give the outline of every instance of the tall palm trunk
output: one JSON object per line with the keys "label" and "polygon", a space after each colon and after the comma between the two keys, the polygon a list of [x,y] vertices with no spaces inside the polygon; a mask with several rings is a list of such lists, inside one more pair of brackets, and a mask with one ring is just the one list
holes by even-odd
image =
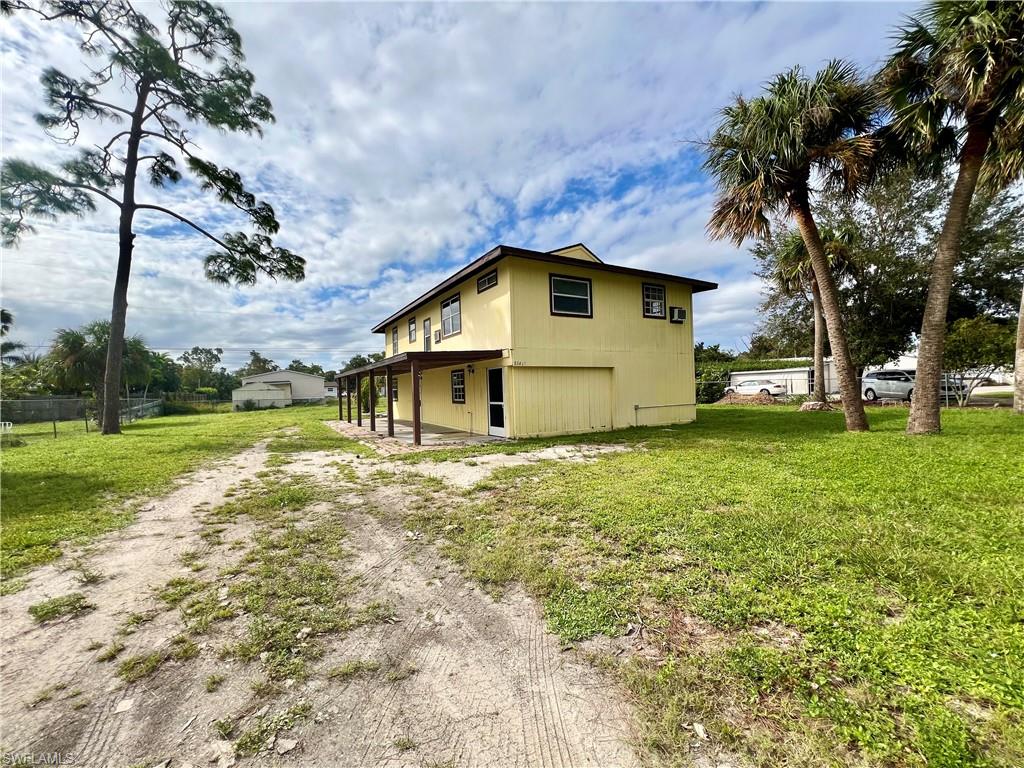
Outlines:
{"label": "tall palm trunk", "polygon": [[123,359],[127,306],[127,297],[135,235],[132,230],[135,207],[135,186],[144,113],[149,92],[149,82],[143,79],[139,84],[137,101],[133,114],[127,143],[123,193],[119,224],[119,255],[113,296],[110,333],[107,350],[103,388],[104,392],[101,430],[103,434],[120,434],[120,382]]}
{"label": "tall palm trunk", "polygon": [[824,319],[822,312],[820,290],[816,279],[812,278],[811,283],[813,311],[814,333],[813,361],[814,373],[814,382],[813,399],[824,404],[827,399],[827,390],[825,378],[824,353],[825,336]]}
{"label": "tall palm trunk", "polygon": [[959,170],[943,226],[937,242],[936,255],[932,265],[919,342],[916,377],[907,429],[907,434],[925,434],[938,432],[941,428],[940,405],[940,385],[949,299],[954,271],[961,249],[961,239],[986,152],[992,136],[992,128],[987,121],[982,123],[975,122],[969,129],[961,155]]}
{"label": "tall palm trunk", "polygon": [[1014,412],[1020,415],[1024,415],[1024,286],[1022,292],[1018,321],[1016,339],[1014,375]]}
{"label": "tall palm trunk", "polygon": [[791,197],[790,206],[811,260],[811,264],[821,297],[821,302],[833,358],[835,364],[847,431],[865,431],[869,429],[855,369],[852,364],[839,304],[838,293],[821,237],[811,212],[807,197],[805,193]]}

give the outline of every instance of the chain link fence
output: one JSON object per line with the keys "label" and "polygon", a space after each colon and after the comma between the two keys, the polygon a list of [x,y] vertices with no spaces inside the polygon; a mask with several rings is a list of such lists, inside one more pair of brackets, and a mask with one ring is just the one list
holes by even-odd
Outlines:
{"label": "chain link fence", "polygon": [[[45,438],[55,439],[61,435],[76,432],[89,432],[98,430],[96,401],[92,398],[54,396],[0,400],[0,427],[7,440]],[[162,414],[164,402],[157,398],[132,397],[120,399],[121,423],[127,423]]]}

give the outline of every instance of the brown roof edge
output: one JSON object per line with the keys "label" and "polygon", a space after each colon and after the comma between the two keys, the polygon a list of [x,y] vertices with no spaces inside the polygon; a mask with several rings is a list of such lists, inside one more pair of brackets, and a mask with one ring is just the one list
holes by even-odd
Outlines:
{"label": "brown roof edge", "polygon": [[400,372],[408,370],[412,362],[419,362],[424,370],[433,368],[485,360],[497,359],[504,357],[504,349],[495,350],[476,350],[418,351],[405,352],[362,366],[342,371],[336,375],[336,381],[373,370],[383,370],[389,367]]}
{"label": "brown roof edge", "polygon": [[512,256],[568,266],[686,284],[692,287],[694,293],[717,289],[717,283],[681,276],[597,262],[588,262],[580,259],[504,245],[498,245],[454,274],[391,315],[372,329],[373,333],[386,332],[388,326],[405,315],[415,310],[469,278],[489,267],[506,257]]}

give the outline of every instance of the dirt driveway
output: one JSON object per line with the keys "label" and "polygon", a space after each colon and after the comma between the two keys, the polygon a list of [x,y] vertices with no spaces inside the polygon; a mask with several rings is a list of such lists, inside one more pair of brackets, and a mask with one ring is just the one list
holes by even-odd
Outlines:
{"label": "dirt driveway", "polygon": [[[536,604],[522,593],[508,591],[496,600],[468,581],[417,532],[402,527],[402,510],[415,493],[378,462],[343,454],[303,453],[281,458],[260,445],[180,481],[178,489],[145,505],[134,524],[31,574],[26,589],[0,599],[3,750],[21,755],[60,754],[80,766],[294,765],[317,766],[634,766],[638,762],[631,746],[630,711],[615,683],[546,632]],[[39,623],[28,609],[69,594],[82,595],[70,613]],[[454,466],[427,472],[462,486],[482,470],[479,461],[468,475]]]}

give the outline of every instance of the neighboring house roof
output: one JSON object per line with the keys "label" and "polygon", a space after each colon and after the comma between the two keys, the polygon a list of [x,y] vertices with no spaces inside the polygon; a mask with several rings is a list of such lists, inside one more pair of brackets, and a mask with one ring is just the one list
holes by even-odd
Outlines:
{"label": "neighboring house roof", "polygon": [[281,382],[252,381],[243,383],[241,387],[234,389],[233,392],[257,390],[265,391],[269,389],[274,389],[290,393],[291,389],[291,383],[286,381]]}
{"label": "neighboring house roof", "polygon": [[292,376],[300,376],[317,379],[323,382],[327,382],[322,375],[313,374],[285,369],[246,376],[242,378],[243,384],[256,381],[287,383]]}
{"label": "neighboring house roof", "polygon": [[[579,258],[563,256],[553,252],[542,252],[503,245],[499,245],[494,248],[402,308],[374,327],[372,332],[385,332],[388,325],[431,301],[460,283],[480,272],[491,267],[504,258],[511,256],[545,262],[563,266],[570,266],[598,271],[609,272],[690,285],[694,293],[718,288],[716,283],[680,276],[584,260]],[[570,246],[559,250],[568,250],[577,246]]]}

